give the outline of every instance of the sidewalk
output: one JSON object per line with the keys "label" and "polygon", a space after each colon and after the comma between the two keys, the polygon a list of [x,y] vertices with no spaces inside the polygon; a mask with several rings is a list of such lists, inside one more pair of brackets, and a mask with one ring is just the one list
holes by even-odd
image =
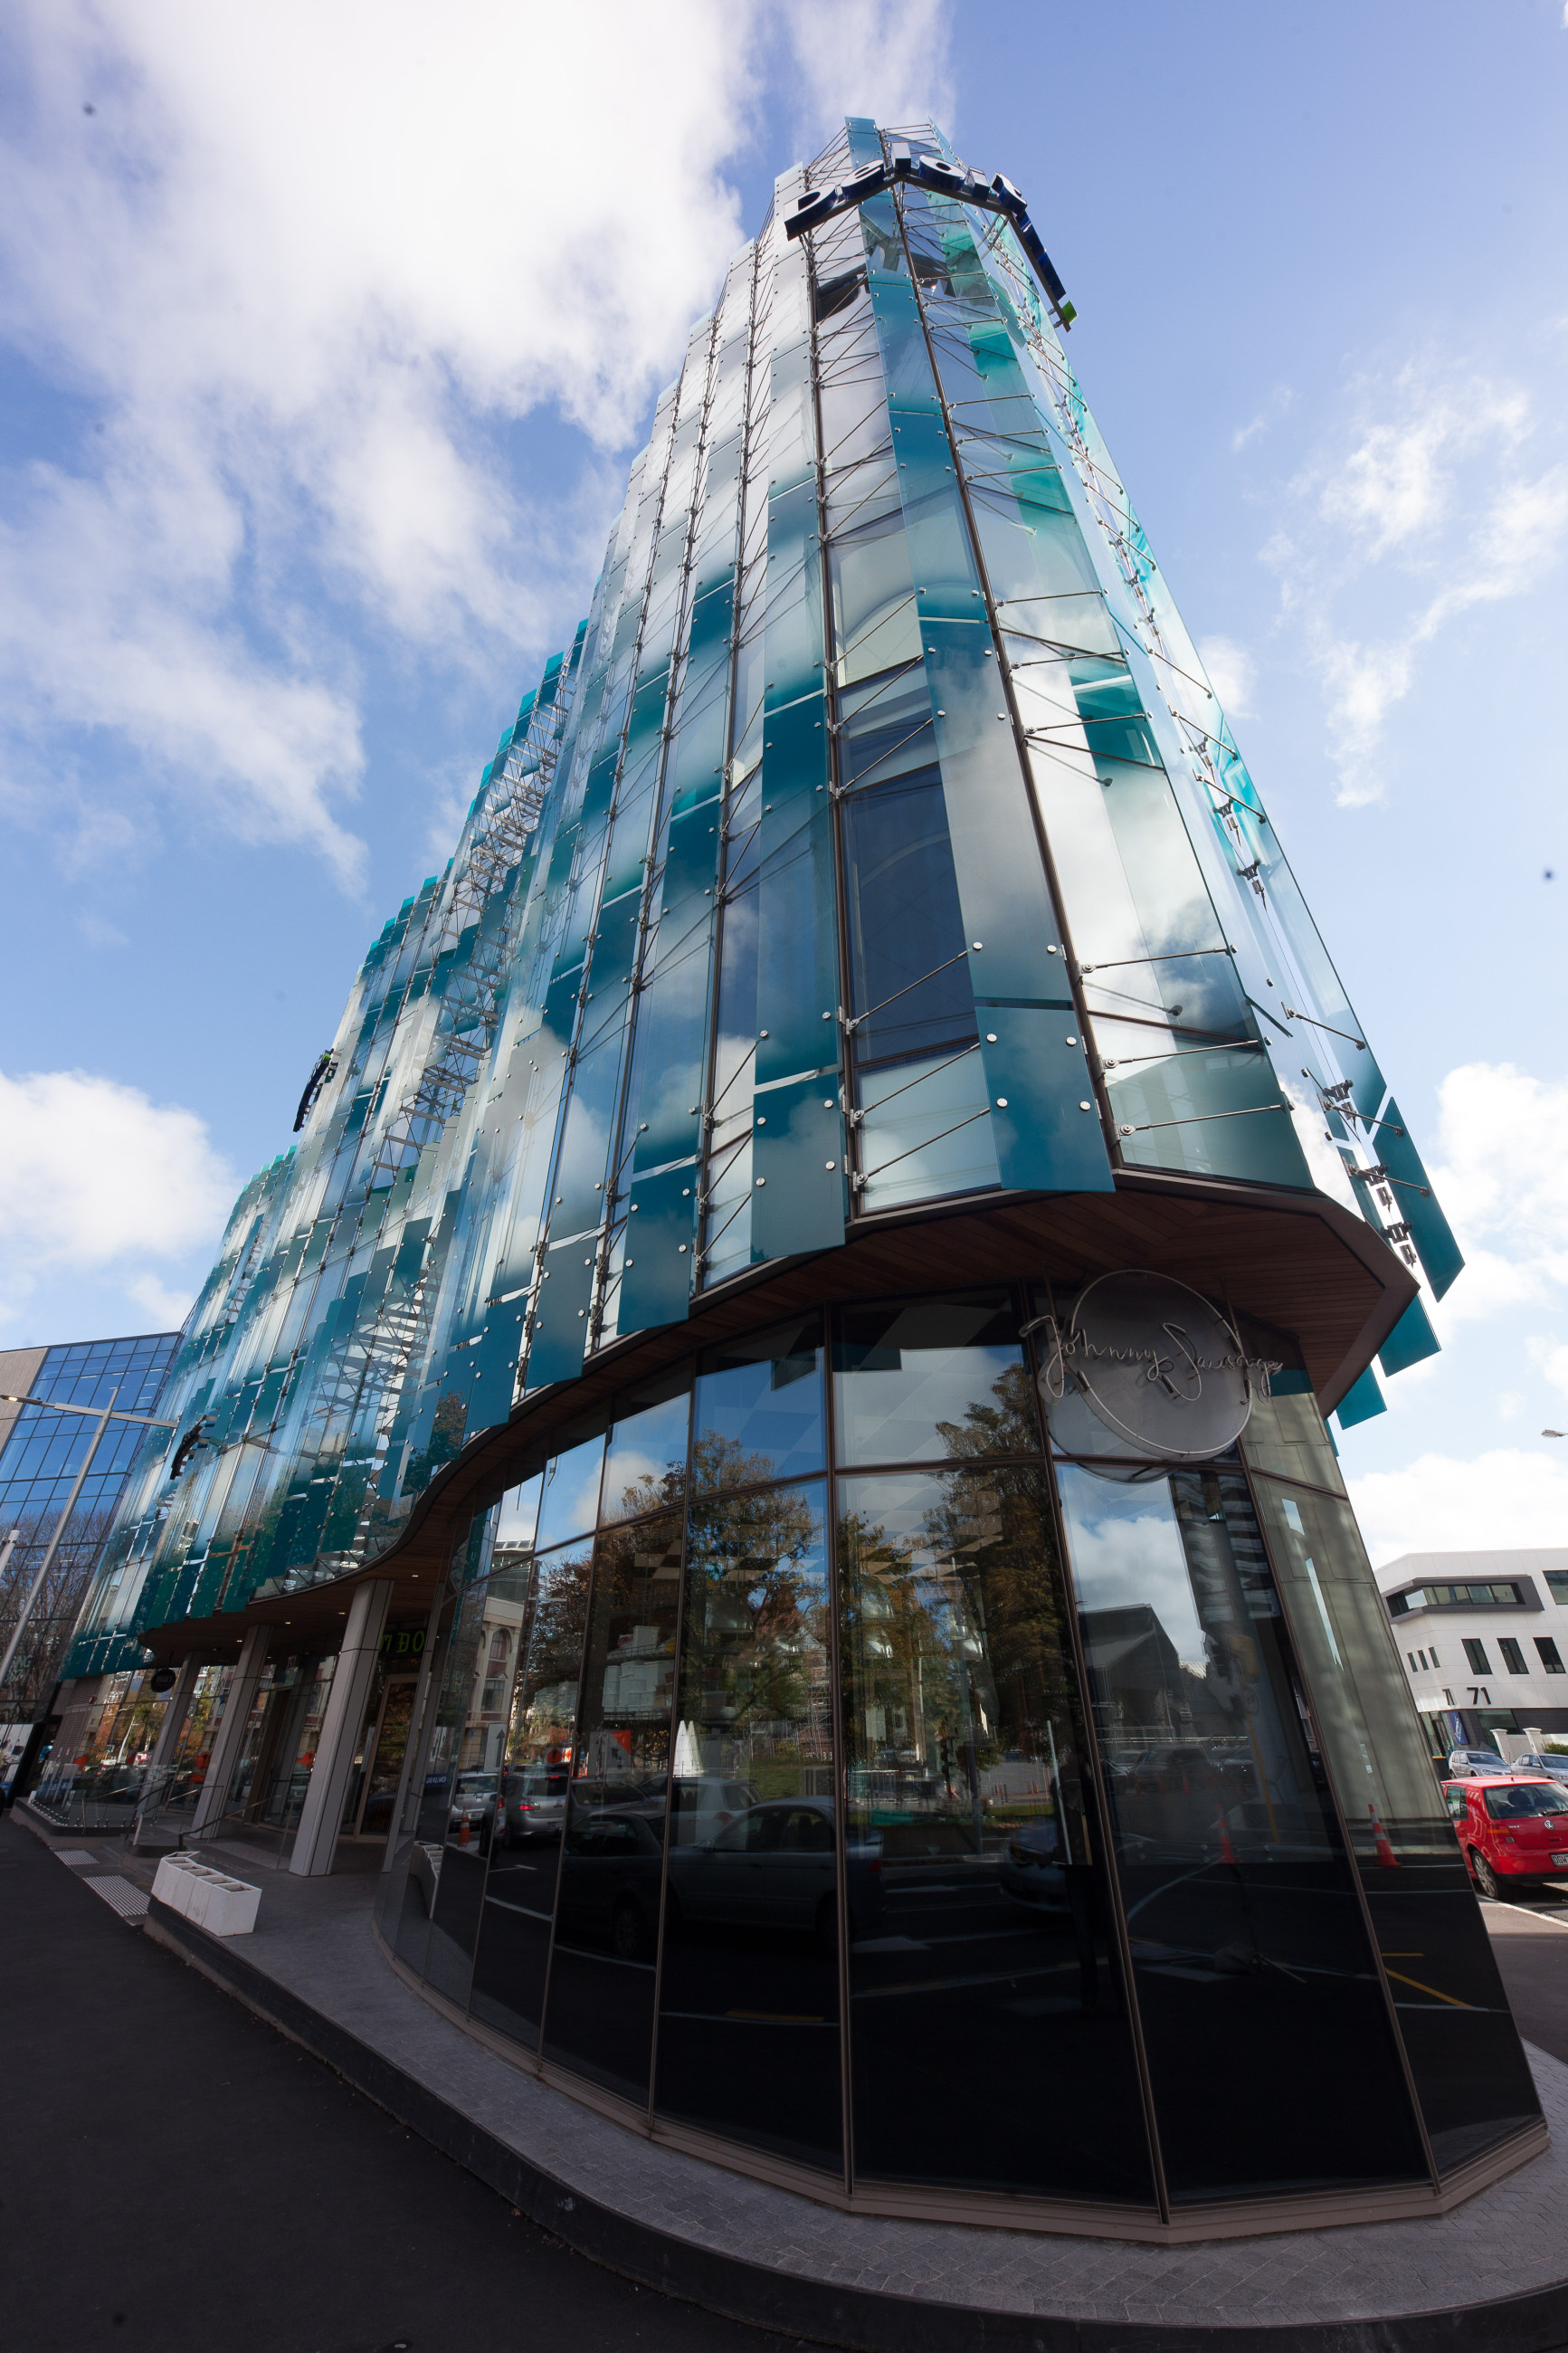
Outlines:
{"label": "sidewalk", "polygon": [[[264,1889],[257,1930],[248,1938],[214,1940],[157,1905],[146,1930],[312,2051],[388,2112],[571,2245],[633,2279],[765,2327],[875,2353],[964,2353],[978,2346],[1058,2353],[1426,2353],[1438,2348],[1543,2353],[1568,2344],[1568,2066],[1538,2050],[1531,2054],[1553,2137],[1552,2149],[1446,2216],[1173,2248],[847,2215],[626,2132],[511,2064],[423,2002],[384,1962],[371,1932],[374,1880],[358,1875],[308,1881],[248,1870],[246,1850],[210,1841],[202,1852]],[[151,1864],[122,1866],[150,1883]]]}

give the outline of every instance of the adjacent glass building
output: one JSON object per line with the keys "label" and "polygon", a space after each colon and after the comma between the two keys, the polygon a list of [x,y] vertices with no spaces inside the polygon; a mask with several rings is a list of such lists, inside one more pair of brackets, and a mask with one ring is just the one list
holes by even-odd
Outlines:
{"label": "adjacent glass building", "polygon": [[[0,1593],[0,1645],[6,1643],[92,1440],[95,1423],[81,1413],[47,1410],[51,1401],[101,1412],[113,1402],[125,1413],[153,1414],[181,1335],[166,1333],[0,1351],[0,1394],[45,1401],[38,1406],[0,1402],[0,1544],[16,1532]],[[110,1422],[58,1545],[47,1588],[41,1591],[6,1680],[0,1687],[0,1724],[28,1724],[49,1699],[99,1554],[112,1521],[142,1432],[131,1423]]]}
{"label": "adjacent glass building", "polygon": [[1378,1382],[1436,1347],[1425,1306],[1459,1271],[1452,1236],[1065,357],[1066,300],[1015,190],[966,171],[940,136],[852,121],[828,153],[788,175],[657,409],[586,621],[502,738],[452,860],[385,927],[300,1104],[300,1141],[245,1192],[175,1366],[176,1439],[142,1457],[70,1662],[84,1682],[171,1663],[201,1735],[198,1816],[310,1873],[374,1845],[383,1949],[434,2002],[624,2123],[858,2207],[1133,2235],[1202,2234],[1436,2210],[1542,2146],[1544,2127],[1324,1423],[1380,1410]]}

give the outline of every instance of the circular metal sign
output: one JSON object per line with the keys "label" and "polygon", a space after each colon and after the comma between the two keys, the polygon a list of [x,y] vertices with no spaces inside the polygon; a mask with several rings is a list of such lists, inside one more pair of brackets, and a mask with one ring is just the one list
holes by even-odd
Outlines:
{"label": "circular metal sign", "polygon": [[1100,1277],[1080,1294],[1065,1334],[1053,1318],[1042,1319],[1040,1388],[1048,1410],[1075,1392],[1123,1446],[1148,1457],[1176,1462],[1207,1459],[1229,1448],[1246,1427],[1257,1391],[1267,1396],[1271,1360],[1248,1357],[1226,1320],[1198,1293],[1170,1278],[1141,1270]]}

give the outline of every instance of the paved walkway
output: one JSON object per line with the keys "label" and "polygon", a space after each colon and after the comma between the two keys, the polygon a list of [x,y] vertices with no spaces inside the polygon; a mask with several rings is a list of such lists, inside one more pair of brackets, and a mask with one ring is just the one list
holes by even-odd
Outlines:
{"label": "paved walkway", "polygon": [[[1568,2065],[1534,2056],[1554,2148],[1447,2216],[1174,2248],[849,2216],[628,2134],[514,2067],[433,2010],[386,1968],[370,1937],[368,1882],[350,1875],[308,1883],[266,1873],[257,1933],[218,1947],[186,1929],[188,1947],[375,2096],[374,2108],[115,1916],[103,1879],[152,1875],[111,1849],[84,1849],[67,1869],[18,1825],[0,1831],[0,1861],[23,1873],[27,1911],[39,1910],[28,1987],[0,1978],[9,2015],[37,2008],[47,2033],[29,2056],[46,2108],[51,2044],[68,2107],[90,2094],[90,2200],[144,2300],[160,2267],[216,2248],[208,2315],[186,2335],[109,2336],[115,2345],[326,2353],[385,2345],[489,2353],[567,2324],[584,2353],[603,2343],[763,2348],[785,2342],[598,2274],[511,2214],[520,2206],[622,2270],[820,2341],[916,2353],[982,2347],[1039,2353],[1398,2353],[1441,2347],[1542,2353],[1567,2343]],[[1565,1930],[1501,1905],[1490,1920],[1527,2028],[1568,2053]],[[74,2275],[61,2248],[83,2211],[68,2134],[45,2155],[28,2219],[42,2295]],[[15,2340],[29,2353],[95,2345],[97,2334],[67,2327]],[[207,2325],[237,2308],[253,2335]],[[243,1873],[240,1854],[203,1851]],[[1477,2305],[1516,2300],[1482,2321]]]}
{"label": "paved walkway", "polygon": [[15,2353],[491,2353],[535,2346],[569,2353],[784,2353],[796,2343],[636,2287],[515,2216],[495,2193],[125,1922],[85,1879],[126,1875],[117,1847],[82,1850],[86,1869],[63,1864],[25,1827],[0,1821],[0,1987],[5,2123],[0,2158],[0,2346]]}

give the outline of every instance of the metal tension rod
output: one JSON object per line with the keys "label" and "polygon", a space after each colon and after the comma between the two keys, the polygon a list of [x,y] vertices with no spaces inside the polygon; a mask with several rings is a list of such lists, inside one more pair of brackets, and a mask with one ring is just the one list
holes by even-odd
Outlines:
{"label": "metal tension rod", "polygon": [[1227,944],[1222,946],[1174,952],[1154,956],[1112,960],[1099,964],[1079,963],[1079,971],[1080,976],[1087,976],[1098,970],[1121,968],[1135,965],[1144,965],[1215,954],[1235,955],[1235,949]]}
{"label": "metal tension rod", "polygon": [[1282,1008],[1287,1018],[1300,1020],[1342,1039],[1355,1046],[1358,1050],[1366,1050],[1366,1041],[1349,1033],[1310,1017],[1301,1014],[1297,1010],[1287,1006]]}
{"label": "metal tension rod", "polygon": [[1187,1124],[1201,1124],[1216,1119],[1252,1115],[1267,1112],[1288,1111],[1290,1107],[1286,1101],[1210,1114],[1198,1114],[1187,1119],[1119,1126],[1118,1134],[1128,1134]]}
{"label": "metal tension rod", "polygon": [[1057,322],[1065,332],[1078,314],[1031,221],[1023,195],[999,172],[988,183],[974,171],[944,164],[932,156],[915,156],[904,141],[893,141],[891,164],[880,163],[863,169],[840,185],[810,192],[784,221],[786,237],[795,239],[846,211],[854,209],[900,180],[1004,216],[1010,221],[1045,292]]}

